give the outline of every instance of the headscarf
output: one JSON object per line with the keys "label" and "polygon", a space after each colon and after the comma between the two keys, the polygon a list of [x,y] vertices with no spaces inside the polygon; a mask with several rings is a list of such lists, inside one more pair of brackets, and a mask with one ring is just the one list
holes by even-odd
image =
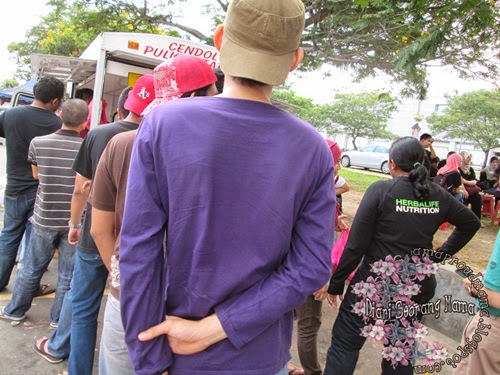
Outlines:
{"label": "headscarf", "polygon": [[469,152],[465,151],[461,151],[460,154],[462,156],[461,169],[464,174],[469,174],[470,172],[471,165],[469,164],[467,164],[467,160],[471,155]]}
{"label": "headscarf", "polygon": [[449,156],[448,157],[446,163],[443,167],[438,170],[437,174],[440,175],[445,175],[454,171],[458,173],[462,163],[462,156],[459,154],[454,153]]}
{"label": "headscarf", "polygon": [[328,139],[326,139],[326,141],[329,147],[332,154],[333,160],[334,160],[334,164],[338,162],[340,158],[340,156],[342,152],[337,143]]}

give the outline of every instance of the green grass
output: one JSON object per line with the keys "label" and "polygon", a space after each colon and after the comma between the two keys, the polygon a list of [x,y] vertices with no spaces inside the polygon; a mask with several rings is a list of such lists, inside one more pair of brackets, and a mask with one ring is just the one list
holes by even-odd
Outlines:
{"label": "green grass", "polygon": [[381,180],[386,180],[392,177],[384,175],[377,176],[373,175],[365,174],[360,171],[353,169],[343,168],[339,171],[339,175],[343,177],[348,183],[351,189],[358,192],[365,192],[368,187],[375,182]]}

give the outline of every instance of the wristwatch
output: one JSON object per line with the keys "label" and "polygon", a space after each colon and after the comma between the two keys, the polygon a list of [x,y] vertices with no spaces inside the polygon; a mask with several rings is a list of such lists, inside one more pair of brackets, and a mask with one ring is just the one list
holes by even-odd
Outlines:
{"label": "wristwatch", "polygon": [[76,229],[78,229],[82,227],[81,223],[77,224],[72,224],[71,221],[72,220],[68,221],[68,224],[69,228]]}

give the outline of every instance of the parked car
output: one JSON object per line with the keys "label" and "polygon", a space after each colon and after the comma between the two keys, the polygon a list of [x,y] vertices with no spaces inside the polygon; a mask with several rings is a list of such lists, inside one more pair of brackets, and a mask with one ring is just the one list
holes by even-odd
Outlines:
{"label": "parked car", "polygon": [[389,148],[381,145],[369,145],[358,150],[344,151],[341,156],[341,163],[343,167],[348,167],[352,166],[361,167],[368,169],[374,169],[381,170],[384,174],[389,174],[388,159],[389,161]]}

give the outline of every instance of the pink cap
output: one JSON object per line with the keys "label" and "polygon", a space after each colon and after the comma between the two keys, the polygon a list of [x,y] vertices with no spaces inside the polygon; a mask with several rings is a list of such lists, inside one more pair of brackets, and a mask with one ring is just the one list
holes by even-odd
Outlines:
{"label": "pink cap", "polygon": [[193,56],[180,54],[163,62],[154,69],[154,83],[156,98],[142,113],[143,116],[157,106],[181,97],[184,93],[196,90],[217,82],[217,78],[211,67],[203,59]]}

